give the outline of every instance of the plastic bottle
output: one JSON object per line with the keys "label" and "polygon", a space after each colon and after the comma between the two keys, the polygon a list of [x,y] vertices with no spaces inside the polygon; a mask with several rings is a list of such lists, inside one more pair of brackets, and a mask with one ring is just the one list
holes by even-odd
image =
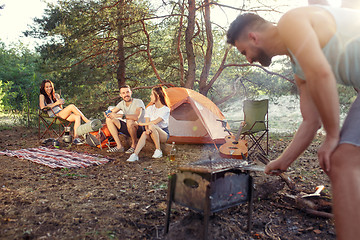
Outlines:
{"label": "plastic bottle", "polygon": [[172,142],[172,144],[169,156],[169,160],[171,161],[175,161],[176,153],[176,149],[175,142]]}

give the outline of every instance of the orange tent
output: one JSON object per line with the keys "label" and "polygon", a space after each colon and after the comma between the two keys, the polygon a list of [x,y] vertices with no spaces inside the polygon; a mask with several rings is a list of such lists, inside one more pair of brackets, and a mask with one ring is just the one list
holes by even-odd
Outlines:
{"label": "orange tent", "polygon": [[209,99],[203,95],[190,89],[176,87],[165,89],[168,106],[170,109],[169,129],[170,135],[168,142],[185,143],[215,143],[220,144],[225,142],[224,138],[229,134],[224,131],[224,129],[221,122],[217,121],[217,119],[224,120],[224,116],[217,106]]}

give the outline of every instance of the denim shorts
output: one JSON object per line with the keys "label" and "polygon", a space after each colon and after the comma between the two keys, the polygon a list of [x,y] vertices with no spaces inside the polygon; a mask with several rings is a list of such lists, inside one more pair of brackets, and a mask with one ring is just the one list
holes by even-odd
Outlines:
{"label": "denim shorts", "polygon": [[169,139],[169,131],[168,127],[164,128],[160,128],[165,132],[166,132],[167,136],[167,139]]}

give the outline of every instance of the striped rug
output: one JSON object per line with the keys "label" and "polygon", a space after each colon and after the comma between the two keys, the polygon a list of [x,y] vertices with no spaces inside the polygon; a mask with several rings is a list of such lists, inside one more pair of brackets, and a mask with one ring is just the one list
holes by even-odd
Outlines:
{"label": "striped rug", "polygon": [[90,166],[98,165],[103,164],[109,162],[109,159],[93,155],[86,154],[69,151],[53,148],[41,147],[33,148],[15,150],[10,150],[0,151],[0,155],[5,155],[13,157],[17,157],[21,159],[26,159],[36,163],[45,165],[51,168],[84,168]]}

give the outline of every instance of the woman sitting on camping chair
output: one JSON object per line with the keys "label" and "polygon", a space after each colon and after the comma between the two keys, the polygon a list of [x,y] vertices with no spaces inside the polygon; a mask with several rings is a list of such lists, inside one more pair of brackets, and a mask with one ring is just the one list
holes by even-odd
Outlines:
{"label": "woman sitting on camping chair", "polygon": [[43,80],[40,88],[40,92],[39,101],[40,109],[51,108],[47,112],[51,118],[55,116],[55,115],[70,122],[75,122],[74,127],[74,144],[82,144],[82,141],[78,137],[76,130],[80,125],[82,119],[85,123],[90,121],[83,114],[73,103],[64,108],[63,109],[64,99],[60,98],[59,94],[55,93],[54,85],[52,81],[48,80]]}
{"label": "woman sitting on camping chair", "polygon": [[170,110],[167,106],[165,99],[165,93],[162,87],[153,87],[151,94],[151,100],[150,104],[145,110],[145,123],[139,123],[139,126],[145,126],[145,130],[142,134],[139,140],[134,152],[127,160],[129,162],[133,162],[139,160],[138,155],[139,153],[145,145],[147,139],[150,137],[153,141],[155,145],[156,149],[152,157],[153,158],[160,158],[163,156],[162,152],[160,148],[160,142],[166,142],[169,137],[169,132],[168,127],[170,114]]}

